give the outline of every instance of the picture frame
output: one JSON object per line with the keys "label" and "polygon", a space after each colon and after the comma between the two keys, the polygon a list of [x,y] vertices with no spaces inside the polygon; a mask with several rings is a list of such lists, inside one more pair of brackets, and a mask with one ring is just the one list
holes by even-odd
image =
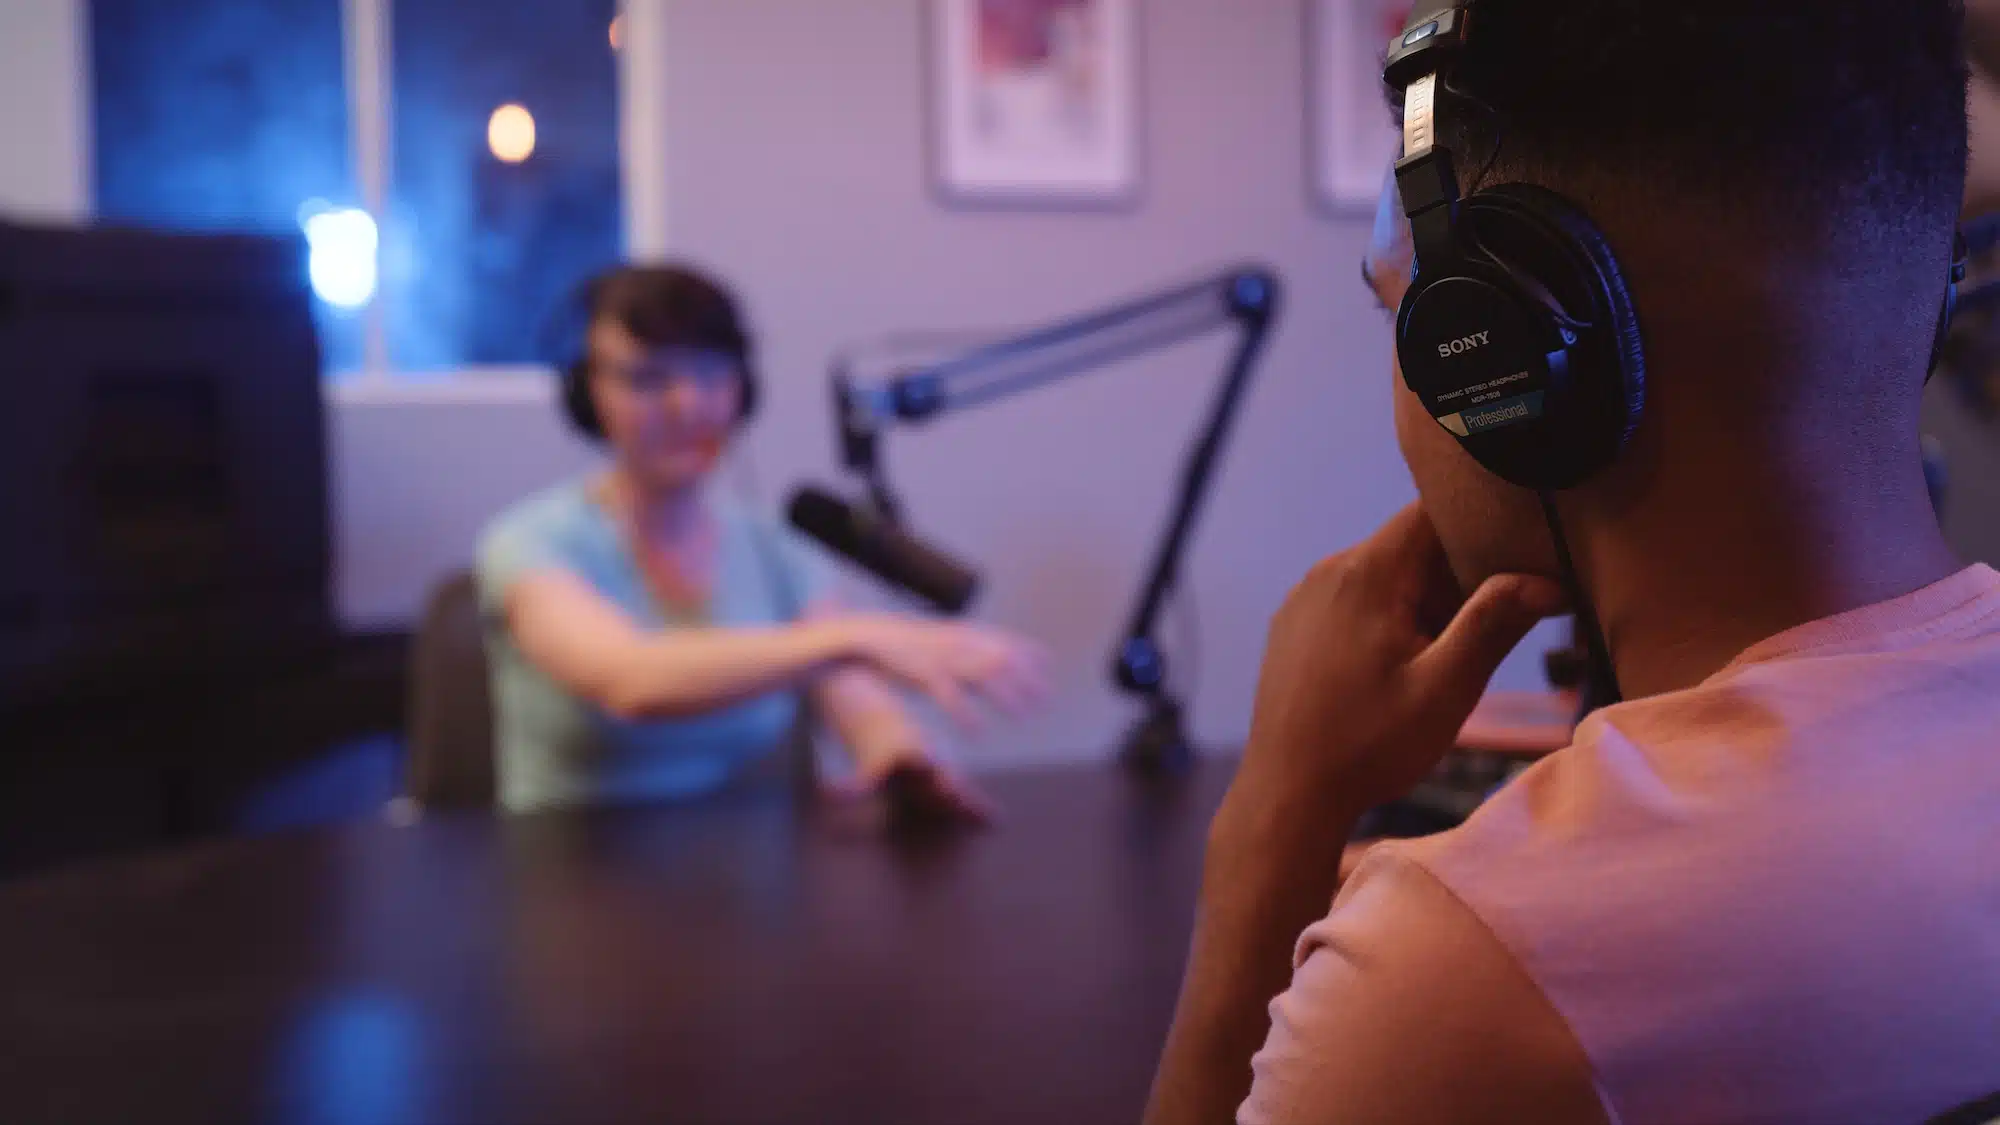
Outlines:
{"label": "picture frame", "polygon": [[1401,141],[1384,100],[1380,69],[1386,46],[1406,25],[1412,0],[1305,0],[1308,91],[1308,169],[1310,191],[1321,209],[1335,215],[1360,215],[1374,211],[1387,173],[1399,152]]}
{"label": "picture frame", "polygon": [[928,134],[933,187],[946,202],[957,205],[1012,207],[1130,207],[1142,192],[1140,0],[925,0],[930,81]]}

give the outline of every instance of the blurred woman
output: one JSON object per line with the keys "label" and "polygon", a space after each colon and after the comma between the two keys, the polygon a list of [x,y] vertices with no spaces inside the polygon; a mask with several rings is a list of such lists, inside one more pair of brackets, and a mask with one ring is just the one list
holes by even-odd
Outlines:
{"label": "blurred woman", "polygon": [[844,742],[863,786],[897,777],[901,791],[934,811],[979,819],[985,804],[962,780],[937,763],[894,688],[922,691],[958,722],[975,723],[982,705],[1017,710],[1041,693],[1038,664],[1029,645],[981,627],[845,612],[830,592],[825,564],[786,529],[730,502],[711,486],[715,467],[758,403],[753,343],[734,299],[720,284],[688,268],[618,268],[589,283],[582,298],[588,317],[584,356],[563,375],[562,409],[610,455],[605,471],[534,495],[500,516],[482,536],[477,570],[494,668],[501,801],[511,811],[611,801],[687,799],[715,792],[755,772],[790,743],[803,700]]}

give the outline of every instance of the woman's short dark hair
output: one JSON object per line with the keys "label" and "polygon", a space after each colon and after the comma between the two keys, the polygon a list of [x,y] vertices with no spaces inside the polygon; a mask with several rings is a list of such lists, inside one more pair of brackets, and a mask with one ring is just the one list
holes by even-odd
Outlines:
{"label": "woman's short dark hair", "polygon": [[564,369],[563,409],[573,424],[588,437],[602,438],[604,432],[589,389],[589,328],[602,320],[615,323],[648,349],[675,348],[718,352],[736,358],[741,384],[740,422],[748,419],[757,407],[759,383],[754,367],[754,344],[736,299],[723,283],[690,266],[671,265],[622,265],[590,279],[580,289],[575,303],[585,331],[578,356]]}

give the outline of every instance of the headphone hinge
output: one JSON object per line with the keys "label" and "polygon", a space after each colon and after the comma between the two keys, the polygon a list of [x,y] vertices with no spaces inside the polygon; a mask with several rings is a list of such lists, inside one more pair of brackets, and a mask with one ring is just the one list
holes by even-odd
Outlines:
{"label": "headphone hinge", "polygon": [[1419,269],[1441,257],[1456,257],[1455,229],[1461,195],[1450,151],[1440,148],[1432,148],[1398,162],[1395,169],[1399,192],[1411,227]]}
{"label": "headphone hinge", "polygon": [[1444,7],[1421,22],[1415,22],[1389,44],[1384,63],[1384,81],[1400,93],[1423,75],[1442,72],[1464,47],[1468,37],[1470,20],[1466,4]]}

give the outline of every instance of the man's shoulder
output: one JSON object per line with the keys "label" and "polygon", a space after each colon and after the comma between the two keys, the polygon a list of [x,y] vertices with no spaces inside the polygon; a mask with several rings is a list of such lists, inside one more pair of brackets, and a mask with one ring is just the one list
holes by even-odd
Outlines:
{"label": "man's shoulder", "polygon": [[[1854,1105],[1900,1095],[1854,1065],[1869,1052],[1920,1058],[1900,1013],[1929,1007],[1940,1031],[1918,1046],[1972,1074],[1980,1064],[1955,1058],[1957,1040],[1995,1026],[1979,966],[1990,963],[1990,810],[2000,795],[2000,766],[1989,749],[2000,702],[1947,706],[1943,695],[1986,683],[1979,662],[1936,660],[1889,666],[1881,653],[1848,651],[1759,665],[1683,693],[1617,706],[1586,721],[1574,743],[1505,786],[1456,831],[1387,847],[1380,864],[1396,859],[1427,872],[1491,932],[1572,1028],[1612,1098],[1634,1114],[1690,1117],[1686,1076],[1700,1072],[1772,1109],[1772,1119],[1826,1119],[1808,1090],[1784,1082],[1799,1060],[1854,1079]],[[1871,998],[1824,1020],[1790,1018],[1823,1008],[1857,978],[1871,981]]]}
{"label": "man's shoulder", "polygon": [[[1540,933],[1558,924],[1592,925],[1595,912],[1618,913],[1626,896],[1657,895],[1663,875],[1713,858],[1703,840],[1717,840],[1713,825],[1728,825],[1732,842],[1739,845],[1764,824],[1753,812],[1786,792],[1792,767],[1783,735],[1745,720],[1771,714],[1756,692],[1705,687],[1608,709],[1584,721],[1571,744],[1535,764],[1495,792],[1464,824],[1448,832],[1388,846],[1384,853],[1423,870],[1467,904],[1517,955],[1529,960]],[[1640,867],[1653,872],[1650,882],[1633,879]]]}

